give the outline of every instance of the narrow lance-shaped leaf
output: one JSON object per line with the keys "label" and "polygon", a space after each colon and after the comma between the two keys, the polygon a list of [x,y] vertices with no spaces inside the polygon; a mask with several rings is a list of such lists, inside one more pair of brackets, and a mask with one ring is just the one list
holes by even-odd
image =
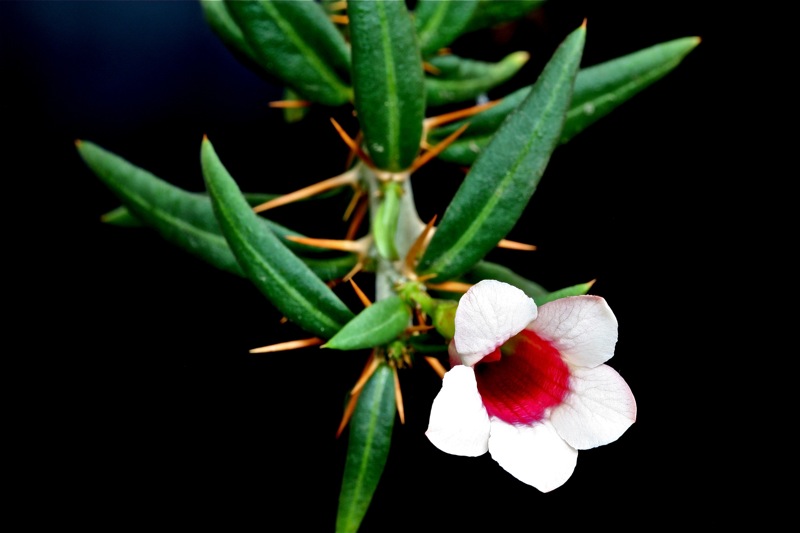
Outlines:
{"label": "narrow lance-shaped leaf", "polygon": [[309,100],[332,106],[341,105],[351,100],[352,92],[343,76],[349,72],[349,49],[341,33],[328,17],[323,7],[316,1],[226,0],[226,5],[231,16],[241,30],[248,45],[258,62],[266,71],[280,79]]}
{"label": "narrow lance-shaped leaf", "polygon": [[154,229],[169,242],[205,260],[216,267],[226,271],[241,275],[241,270],[224,237],[212,213],[208,197],[194,193],[190,193],[168,183],[149,172],[106,150],[89,141],[78,141],[76,145],[79,153],[88,166],[136,218]]}
{"label": "narrow lance-shaped leaf", "polygon": [[480,261],[474,268],[464,275],[462,281],[473,284],[485,279],[493,279],[511,284],[522,290],[527,295],[533,299],[538,306],[553,300],[569,296],[582,295],[588,293],[594,283],[593,281],[570,286],[554,291],[549,291],[536,282],[525,278],[507,267],[487,261]]}
{"label": "narrow lance-shaped leaf", "polygon": [[530,297],[535,300],[548,294],[547,290],[539,284],[523,277],[506,266],[487,261],[479,261],[474,267],[464,274],[462,281],[472,284],[475,284],[484,279],[493,279],[513,285],[522,290]]}
{"label": "narrow lance-shaped leaf", "polygon": [[[223,235],[216,220],[210,198],[204,193],[194,193],[176,187],[164,182],[164,186],[172,188],[173,195],[165,195],[154,197],[154,202],[162,204],[158,207],[172,217],[173,222],[178,222],[195,227],[202,227],[214,232],[218,237]],[[309,254],[320,253],[331,254],[329,249],[298,242],[286,237],[304,238],[304,235],[266,218],[260,217],[260,221],[275,233],[285,246],[296,253]],[[126,206],[122,205],[102,215],[101,220],[108,224],[123,227],[144,227],[150,225],[133,215]],[[256,206],[281,195],[276,195],[257,193],[242,193],[250,206]],[[184,207],[186,203],[195,204],[190,208]],[[161,179],[152,175],[153,179]],[[137,168],[131,165],[131,169]]]}
{"label": "narrow lance-shaped leaf", "polygon": [[[283,109],[283,114],[284,120],[288,123],[295,123],[301,121],[308,114],[309,107],[287,107]],[[301,100],[304,98],[289,87],[284,88],[284,100],[292,101],[293,100]]]}
{"label": "narrow lance-shaped leaf", "polygon": [[508,22],[521,18],[544,4],[545,0],[479,0],[477,9],[474,12],[467,26],[466,31],[473,31],[494,26],[501,23]]}
{"label": "narrow lance-shaped leaf", "polygon": [[[349,253],[332,257],[324,257],[314,256],[318,253],[328,254],[329,250],[289,240],[286,236],[306,237],[267,219],[262,219],[266,226],[270,228],[287,248],[295,252],[308,267],[323,281],[330,281],[342,278],[349,273],[358,262],[358,255],[354,253]],[[195,254],[213,265],[243,277],[247,277],[241,269],[217,224],[218,232],[213,234],[194,234],[197,239],[207,238],[212,240],[207,244],[215,249],[215,253],[207,255],[199,253]],[[101,218],[103,222],[122,227],[139,228],[149,226],[131,214],[125,206],[121,206],[105,214]],[[204,218],[211,217],[216,222],[210,200],[207,196],[203,195],[209,209],[197,212]],[[180,221],[195,226],[190,219],[180,219]],[[223,237],[223,243],[219,243],[219,237]],[[251,205],[256,205],[266,200],[262,200]],[[222,257],[222,262],[216,257]],[[185,193],[191,195],[195,193]]]}
{"label": "narrow lance-shaped leaf", "polygon": [[[79,153],[92,171],[117,195],[123,205],[103,215],[100,219],[106,223],[123,227],[147,227],[153,229],[168,241],[217,268],[241,276],[245,275],[224,237],[214,214],[210,199],[207,194],[190,192],[173,185],[118,156],[88,141],[79,141],[77,145]],[[338,257],[303,258],[304,262],[323,280],[337,279],[347,274],[359,259],[355,253]],[[300,253],[314,254],[327,251],[321,248],[290,241],[286,236],[304,236],[281,225],[261,217],[260,222],[275,233],[287,247]],[[252,193],[244,196],[249,205],[257,205],[276,195]]]}
{"label": "narrow lance-shaped leaf", "polygon": [[671,71],[701,42],[698,37],[686,37],[656,45],[632,54],[594,66],[582,70],[576,79],[573,99],[562,135],[561,142],[566,142],[584,129],[609,113],[622,102],[626,101]]}
{"label": "narrow lance-shaped leaf", "polygon": [[443,1],[439,0],[418,0],[414,9],[414,19],[420,50],[423,57],[429,57],[441,48],[449,46],[458,37],[464,33],[478,6],[478,0]]}
{"label": "narrow lance-shaped leaf", "polygon": [[353,314],[325,283],[321,280],[268,229],[259,222],[259,218],[246,201],[237,185],[219,159],[210,141],[204,138],[201,150],[201,163],[207,189],[210,195],[217,220],[230,247],[248,277],[271,302],[289,319],[307,331],[321,338],[330,338],[345,324],[353,318]]}
{"label": "narrow lance-shaped leaf", "polygon": [[398,172],[408,168],[419,152],[425,108],[424,73],[411,18],[404,0],[348,0],[348,11],[352,49],[352,72],[355,108],[363,134],[366,150],[377,167],[384,171]]}
{"label": "narrow lance-shaped leaf", "polygon": [[[122,205],[102,215],[101,220],[107,224],[125,227],[141,227],[147,225],[133,215],[128,208]],[[251,206],[255,206],[280,196],[276,194],[256,193],[244,193],[245,198]],[[208,204],[208,214],[211,218],[210,226],[217,225],[211,205],[210,200],[206,194],[202,194]],[[200,195],[175,187],[182,193],[186,195]],[[152,178],[163,181],[162,179],[152,175]],[[264,219],[266,223],[269,223],[268,219]]]}
{"label": "narrow lance-shaped leaf", "polygon": [[[573,96],[559,143],[564,143],[664,76],[678,66],[684,58],[701,41],[696,37],[686,37],[662,43],[580,70],[575,81]],[[433,130],[428,136],[434,142],[445,138],[468,121],[470,125],[466,133],[449,146],[439,157],[443,160],[464,165],[471,165],[508,114],[516,108],[530,92],[531,86],[520,89],[506,96],[496,105],[470,118]]]}
{"label": "narrow lance-shaped leaf", "polygon": [[437,74],[426,76],[425,80],[426,94],[426,105],[431,106],[442,105],[470,100],[511,79],[529,59],[529,54],[523,50],[508,55],[496,63],[492,63],[461,58],[454,55],[447,55],[439,56],[430,60],[430,64],[441,71]]}
{"label": "narrow lance-shaped leaf", "polygon": [[535,303],[539,306],[554,300],[571,296],[583,295],[588,293],[594,283],[593,281],[577,284],[554,291],[550,292],[546,295],[534,298]]}
{"label": "narrow lance-shaped leaf", "polygon": [[395,396],[393,370],[386,363],[381,363],[367,382],[360,393],[354,413],[350,421],[350,431],[342,485],[339,498],[336,526],[336,533],[353,533],[357,532],[367,511],[384,469],[388,456],[395,416]]}
{"label": "narrow lance-shaped leaf", "polygon": [[378,301],[363,310],[328,341],[321,347],[342,350],[355,350],[369,348],[389,343],[404,331],[411,324],[411,309],[397,294]]}
{"label": "narrow lance-shaped leaf", "polygon": [[256,54],[247,42],[241,29],[231,15],[225,2],[221,0],[200,0],[200,4],[202,8],[205,20],[209,26],[220,39],[228,48],[251,62],[256,63]]}
{"label": "narrow lance-shaped leaf", "polygon": [[583,25],[568,36],[551,57],[528,96],[503,124],[489,145],[472,167],[444,214],[443,218],[422,258],[418,269],[420,274],[437,274],[437,281],[445,281],[459,276],[475,265],[504,237],[517,221],[535,190],[559,139],[565,115],[572,97],[572,89],[585,42],[585,26]]}

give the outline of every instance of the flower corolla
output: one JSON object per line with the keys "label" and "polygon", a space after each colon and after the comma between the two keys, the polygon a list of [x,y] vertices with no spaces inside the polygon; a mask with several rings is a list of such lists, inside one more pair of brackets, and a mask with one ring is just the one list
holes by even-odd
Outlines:
{"label": "flower corolla", "polygon": [[451,368],[444,376],[441,389],[433,403],[426,435],[437,448],[453,455],[478,456],[488,452],[501,467],[519,480],[544,492],[551,491],[566,482],[574,471],[579,450],[605,445],[618,439],[636,420],[636,403],[629,386],[616,370],[605,364],[614,354],[618,327],[616,318],[603,298],[591,295],[571,296],[549,302],[539,307],[520,288],[495,280],[484,280],[471,287],[460,300],[455,317],[455,334],[449,346]]}

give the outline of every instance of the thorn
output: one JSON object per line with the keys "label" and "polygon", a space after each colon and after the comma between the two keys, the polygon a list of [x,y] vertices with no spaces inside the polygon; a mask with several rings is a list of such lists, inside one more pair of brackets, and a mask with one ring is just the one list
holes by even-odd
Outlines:
{"label": "thorn", "polygon": [[464,118],[471,116],[490,108],[502,101],[501,99],[488,102],[460,110],[432,117],[426,118],[423,123],[424,130],[427,131],[436,127]]}
{"label": "thorn", "polygon": [[423,62],[423,69],[424,71],[434,75],[439,75],[442,71],[437,67],[428,62],[424,61]]}
{"label": "thorn", "polygon": [[375,356],[375,352],[373,351],[367,361],[361,375],[350,392],[351,395],[360,393],[360,392],[367,381],[370,378],[377,368],[379,364],[379,360]]}
{"label": "thorn", "polygon": [[359,260],[355,266],[343,277],[342,281],[347,282],[351,281],[352,278],[359,272],[363,270],[365,264],[363,260]]}
{"label": "thorn", "polygon": [[409,172],[412,173],[417,170],[426,163],[446,149],[451,144],[466,130],[469,125],[469,123],[463,125],[431,149],[420,156],[413,162]]}
{"label": "thorn", "polygon": [[426,316],[419,307],[415,306],[414,309],[415,317],[419,325],[419,327],[425,326],[426,318]]}
{"label": "thorn", "polygon": [[410,274],[414,272],[418,258],[426,247],[432,230],[437,217],[435,214],[411,246],[408,251],[405,258],[404,263],[406,273]]}
{"label": "thorn", "polygon": [[358,230],[368,211],[368,202],[363,191],[357,191],[346,212],[344,219],[347,220],[352,214],[352,212],[355,208],[355,214],[352,219],[345,237],[347,239],[354,240]]}
{"label": "thorn", "polygon": [[[350,149],[345,165],[345,168],[348,168],[352,166],[354,158],[357,156],[357,150]],[[363,134],[362,131],[359,131],[354,140],[356,145],[360,146],[363,138]]]}
{"label": "thorn", "polygon": [[402,396],[397,368],[394,366],[392,367],[393,371],[395,388],[395,397],[396,405],[401,424],[404,424],[405,419],[404,414],[403,400]]}
{"label": "thorn", "polygon": [[332,289],[338,285],[340,281],[335,279],[334,279],[326,282],[325,283],[328,287]]}
{"label": "thorn", "polygon": [[419,324],[421,325],[410,326],[405,329],[405,332],[410,333],[426,332],[431,330],[436,327],[432,325],[423,324]]}
{"label": "thorn", "polygon": [[284,109],[289,108],[303,108],[311,106],[312,102],[305,100],[281,100],[277,101],[268,102],[268,106],[272,108],[280,108]]}
{"label": "thorn", "polygon": [[249,353],[269,353],[296,349],[323,344],[324,340],[316,337],[303,339],[275,344],[249,350]]}
{"label": "thorn", "polygon": [[357,403],[360,391],[354,394],[351,394],[346,407],[341,421],[336,433],[336,438],[340,437],[341,434],[351,418]]}
{"label": "thorn", "polygon": [[451,292],[460,292],[465,293],[473,284],[453,281],[449,281],[438,284],[427,284],[428,288],[436,290]]}
{"label": "thorn", "polygon": [[497,247],[500,248],[518,250],[528,251],[532,251],[537,249],[536,245],[532,245],[505,239],[502,239],[498,242]]}
{"label": "thorn", "polygon": [[373,304],[366,295],[360,288],[352,279],[352,277],[348,280],[359,298],[365,307],[369,307]]}
{"label": "thorn", "polygon": [[355,188],[357,185],[357,175],[356,170],[352,169],[339,175],[287,194],[278,197],[253,207],[253,211],[257,213],[313,196],[322,192],[338,187],[349,185]]}
{"label": "thorn", "polygon": [[345,143],[357,154],[359,158],[371,167],[375,167],[371,159],[363,150],[358,143],[351,138],[338,123],[336,120],[331,117],[330,120]]}
{"label": "thorn", "polygon": [[425,356],[425,359],[433,369],[439,376],[442,380],[445,375],[446,371],[442,364],[437,358],[429,356]]}
{"label": "thorn", "polygon": [[285,239],[302,244],[340,251],[358,253],[360,256],[366,254],[366,247],[363,240],[355,240],[319,239],[315,238],[287,235]]}
{"label": "thorn", "polygon": [[330,11],[338,11],[345,10],[347,7],[347,2],[346,0],[342,0],[340,1],[332,2],[328,4],[327,9]]}

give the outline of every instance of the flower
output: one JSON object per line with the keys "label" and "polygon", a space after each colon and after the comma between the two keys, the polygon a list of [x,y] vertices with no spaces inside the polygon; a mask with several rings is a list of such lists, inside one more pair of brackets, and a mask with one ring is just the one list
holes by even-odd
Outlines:
{"label": "flower", "polygon": [[454,455],[479,456],[488,451],[499,465],[519,480],[546,493],[567,482],[575,468],[578,450],[592,448],[616,441],[636,419],[636,403],[629,386],[616,371],[604,363],[612,357],[617,339],[617,319],[603,298],[589,295],[566,297],[538,306],[519,288],[494,280],[484,280],[473,286],[461,298],[455,317],[455,334],[449,346],[451,368],[444,376],[441,389],[433,402],[426,436],[440,450]]}

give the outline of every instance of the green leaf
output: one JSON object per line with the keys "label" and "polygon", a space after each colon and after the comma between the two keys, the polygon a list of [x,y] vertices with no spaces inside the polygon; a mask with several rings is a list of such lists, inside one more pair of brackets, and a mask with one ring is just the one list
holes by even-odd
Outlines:
{"label": "green leaf", "polygon": [[76,146],[80,155],[88,166],[96,175],[122,202],[128,213],[117,210],[110,218],[118,223],[131,223],[130,216],[153,228],[166,240],[223,270],[240,275],[241,270],[224,237],[210,209],[208,196],[188,192],[172,185],[143,169],[133,165],[126,160],[88,141],[77,141]]}
{"label": "green leaf", "polygon": [[395,399],[393,370],[386,363],[381,363],[367,382],[361,392],[350,425],[349,440],[342,485],[339,498],[336,526],[336,533],[356,533],[367,511],[384,469],[390,448],[392,431],[395,417]]}
{"label": "green leaf", "polygon": [[201,163],[207,189],[210,195],[217,220],[230,247],[247,276],[272,303],[289,319],[307,331],[321,338],[330,338],[354,316],[347,307],[322,280],[318,277],[267,228],[260,222],[259,217],[248,204],[237,185],[219,159],[210,141],[204,138],[201,149]]}
{"label": "green leaf", "polygon": [[366,149],[376,166],[381,170],[397,172],[407,169],[416,157],[419,151],[425,107],[424,72],[411,18],[404,0],[348,0],[348,13],[352,47],[354,102]]}
{"label": "green leaf", "polygon": [[101,216],[101,221],[108,224],[123,227],[143,227],[146,225],[133,215],[130,212],[124,205],[116,208],[106,213]]}
{"label": "green leaf", "polygon": [[258,63],[268,72],[277,77],[305,98],[325,105],[336,106],[349,102],[352,97],[352,90],[341,76],[348,74],[350,66],[349,49],[341,33],[329,18],[321,4],[313,1],[226,0],[226,5],[231,16],[241,30]]}
{"label": "green leaf", "polygon": [[[123,205],[106,213],[101,216],[101,221],[108,224],[123,227],[142,227],[147,225],[136,217]],[[252,207],[278,197],[280,195],[261,193],[244,193],[245,198]],[[213,227],[216,223],[210,201],[205,193],[201,195],[207,200],[208,209],[207,216],[202,217],[209,220],[207,226]],[[179,197],[181,193],[190,196],[198,195],[176,187]],[[286,229],[286,235],[300,235]],[[268,219],[264,219],[266,224],[273,224],[278,227],[278,223],[271,223]],[[175,201],[164,207],[166,208],[174,207]],[[289,240],[286,240],[285,244],[299,244]],[[207,215],[202,210],[194,212],[197,214]],[[179,217],[182,210],[179,209],[174,214]],[[156,179],[161,179],[154,176],[152,177]],[[279,229],[278,234],[282,233]],[[217,232],[221,235],[221,231]]]}
{"label": "green leaf", "polygon": [[566,297],[587,294],[593,285],[594,281],[578,284],[560,289],[539,297],[534,298],[535,303],[539,306],[554,300]]}
{"label": "green leaf", "polygon": [[537,305],[542,305],[553,300],[569,296],[582,295],[587,293],[593,285],[594,281],[579,284],[553,291],[549,291],[537,283],[521,276],[507,267],[487,261],[480,261],[475,267],[465,274],[462,280],[468,283],[474,284],[485,279],[493,279],[510,284],[522,290],[528,296],[534,300]]}
{"label": "green leaf", "polygon": [[[288,123],[295,123],[301,121],[308,113],[309,107],[288,107],[283,109],[284,120]],[[289,87],[284,89],[284,99],[288,101],[298,100],[302,100],[302,97]]]}
{"label": "green leaf", "polygon": [[380,255],[385,258],[394,261],[398,259],[398,254],[395,243],[395,238],[397,230],[400,212],[400,197],[403,193],[401,184],[390,180],[381,186],[381,190],[383,194],[375,215],[373,225],[373,236],[376,247]]}
{"label": "green leaf", "polygon": [[465,32],[479,4],[477,0],[444,1],[438,0],[418,0],[414,10],[414,19],[420,50],[423,57],[428,57],[440,49],[448,46],[458,37]]}
{"label": "green leaf", "polygon": [[504,237],[517,221],[535,190],[559,139],[565,115],[572,97],[572,89],[585,42],[585,26],[581,26],[570,34],[558,48],[548,62],[528,96],[503,124],[465,178],[443,216],[420,262],[419,274],[437,274],[436,281],[444,281],[458,277],[476,264]]}
{"label": "green leaf", "polygon": [[355,253],[342,256],[330,258],[323,258],[301,257],[302,261],[321,279],[324,281],[339,280],[343,278],[354,268],[358,261],[358,257]]}
{"label": "green leaf", "polygon": [[200,4],[202,8],[205,20],[212,30],[229,49],[252,62],[256,62],[256,54],[247,42],[241,29],[231,15],[224,1],[220,0],[200,0]]}
{"label": "green leaf", "polygon": [[[216,234],[222,236],[214,215],[213,208],[210,200],[206,194],[191,193],[178,188],[175,200],[164,207],[174,218],[192,226],[200,226],[218,230]],[[304,254],[323,253],[330,254],[329,249],[297,242],[286,237],[298,237],[302,238],[306,236],[282,225],[265,218],[260,218],[264,225],[271,229],[286,247],[295,252]],[[101,216],[101,220],[105,223],[122,227],[143,227],[148,225],[136,217],[123,205]],[[194,197],[204,200],[205,205],[198,204],[197,208],[186,211],[182,209],[181,203],[194,202]],[[244,193],[245,198],[251,206],[263,203],[266,199],[254,202],[248,194]],[[355,253],[349,255],[355,258]]]}
{"label": "green leaf", "polygon": [[[118,197],[123,205],[103,215],[100,219],[105,223],[122,227],[148,227],[154,229],[166,240],[218,268],[240,276],[245,276],[222,233],[214,214],[210,198],[204,193],[193,193],[172,185],[151,173],[88,141],[79,141],[77,145],[79,153],[89,167]],[[341,278],[349,272],[358,261],[357,254],[347,254],[339,257],[317,258],[302,258],[312,271],[325,281]],[[299,253],[330,253],[328,250],[295,242],[285,237],[290,236],[304,236],[270,220],[259,217],[260,223],[272,230],[287,247]],[[277,196],[259,193],[246,193],[245,198],[249,205],[257,205]]]}
{"label": "green leaf", "polygon": [[527,279],[516,273],[506,266],[487,261],[480,261],[462,277],[462,281],[472,284],[475,284],[484,279],[492,279],[504,282],[512,285],[522,290],[527,295],[536,301],[546,296],[548,292],[546,289],[537,283]]}
{"label": "green leaf", "polygon": [[522,51],[518,51],[510,54],[497,63],[492,63],[461,58],[452,54],[434,57],[430,60],[430,64],[440,70],[440,74],[425,77],[426,97],[427,106],[435,106],[471,100],[512,78],[529,59],[529,53]]}
{"label": "green leaf", "polygon": [[355,350],[369,348],[385,344],[397,338],[411,323],[411,311],[408,305],[397,295],[393,295],[376,302],[359,313],[326,343],[321,347],[342,350]]}
{"label": "green leaf", "polygon": [[466,31],[473,31],[491,27],[503,23],[512,21],[520,18],[543,5],[546,0],[479,0],[479,4],[467,26]]}
{"label": "green leaf", "polygon": [[[688,37],[666,42],[580,70],[575,81],[573,96],[559,143],[564,143],[674,69],[700,41],[698,37]],[[468,130],[438,156],[443,160],[462,165],[471,165],[505,119],[524,99],[531,90],[529,85],[506,96],[496,105],[468,119],[455,122],[430,132],[429,138],[434,143],[443,139],[455,131],[465,123],[470,122]]]}
{"label": "green leaf", "polygon": [[687,37],[659,44],[639,51],[580,71],[576,79],[574,96],[561,139],[562,143],[568,141],[584,129],[609,113],[614,109],[674,69],[700,42],[699,37]]}

